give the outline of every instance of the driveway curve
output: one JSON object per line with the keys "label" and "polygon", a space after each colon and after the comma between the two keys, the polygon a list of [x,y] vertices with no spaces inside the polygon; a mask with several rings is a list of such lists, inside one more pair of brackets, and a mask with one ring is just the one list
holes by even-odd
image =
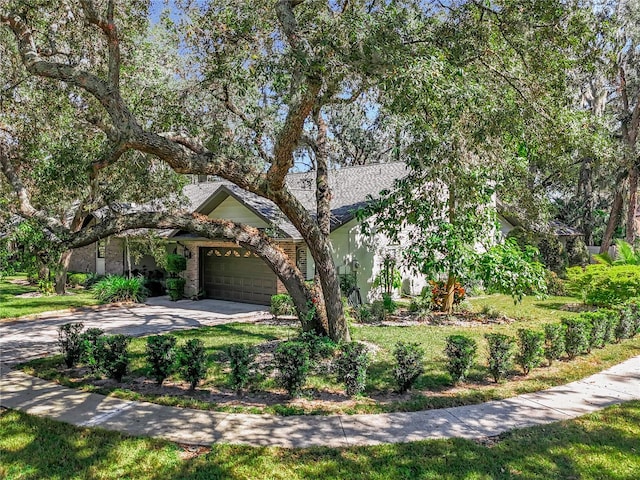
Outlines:
{"label": "driveway curve", "polygon": [[295,447],[368,445],[453,437],[478,438],[494,436],[516,428],[539,425],[572,418],[618,403],[640,399],[640,355],[602,372],[569,384],[504,400],[469,406],[414,412],[367,415],[286,416],[235,414],[169,407],[143,402],[127,401],[74,390],[12,370],[10,365],[56,352],[57,326],[67,322],[82,321],[86,327],[99,327],[110,333],[123,333],[135,336],[242,321],[250,322],[268,315],[263,309],[227,302],[193,305],[188,303],[166,304],[156,300],[154,305],[137,306],[58,314],[44,319],[0,323],[0,406],[85,427],[98,427],[136,435],[152,436],[186,444],[209,445],[217,442],[261,446]]}

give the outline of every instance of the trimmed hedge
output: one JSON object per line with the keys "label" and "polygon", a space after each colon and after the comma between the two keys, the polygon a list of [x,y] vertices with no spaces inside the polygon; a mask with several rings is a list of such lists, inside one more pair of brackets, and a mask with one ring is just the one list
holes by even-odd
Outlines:
{"label": "trimmed hedge", "polygon": [[448,372],[451,376],[454,384],[464,379],[474,361],[477,349],[477,344],[472,338],[462,335],[452,335],[447,337],[446,341],[445,354],[447,358],[447,363],[446,367]]}
{"label": "trimmed hedge", "polygon": [[568,281],[567,285],[570,292],[583,298],[587,304],[605,307],[611,307],[621,304],[634,297],[640,296],[640,265],[590,265],[584,268],[580,267],[574,267],[567,270]]}

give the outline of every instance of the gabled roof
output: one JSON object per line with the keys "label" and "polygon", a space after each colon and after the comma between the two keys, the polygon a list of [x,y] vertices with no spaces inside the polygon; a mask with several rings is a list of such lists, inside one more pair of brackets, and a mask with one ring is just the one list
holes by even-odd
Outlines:
{"label": "gabled roof", "polygon": [[[368,197],[378,198],[380,191],[393,188],[395,180],[400,179],[408,173],[405,163],[395,162],[362,166],[345,167],[330,171],[329,180],[332,195],[331,206],[331,230],[338,228],[352,219],[359,208],[366,205]],[[289,238],[301,239],[301,235],[286,218],[275,204],[269,200],[244,190],[229,182],[223,180],[186,185],[183,191],[189,202],[190,210],[209,215],[226,197],[231,196],[267,222],[280,230]],[[316,211],[315,188],[315,171],[305,173],[290,173],[286,179],[287,186],[306,209],[315,215]]]}

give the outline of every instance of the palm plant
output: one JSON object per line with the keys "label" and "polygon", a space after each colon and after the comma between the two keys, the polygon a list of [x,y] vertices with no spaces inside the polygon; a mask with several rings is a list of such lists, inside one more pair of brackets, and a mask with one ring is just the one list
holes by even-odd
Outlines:
{"label": "palm plant", "polygon": [[615,259],[607,252],[593,255],[593,258],[599,263],[611,266],[614,265],[640,265],[640,249],[636,249],[630,244],[624,240],[618,239],[616,242],[617,251]]}

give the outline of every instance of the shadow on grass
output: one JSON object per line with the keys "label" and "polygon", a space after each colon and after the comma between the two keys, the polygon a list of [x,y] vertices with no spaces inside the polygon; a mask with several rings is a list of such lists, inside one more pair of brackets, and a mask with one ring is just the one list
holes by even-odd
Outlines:
{"label": "shadow on grass", "polygon": [[577,420],[518,430],[491,441],[476,442],[459,439],[429,441],[368,447],[292,449],[222,445],[215,445],[205,454],[184,461],[184,449],[168,442],[129,437],[113,432],[77,428],[64,424],[9,411],[0,416],[0,450],[3,459],[0,469],[5,478],[37,479],[50,478],[66,478],[101,479],[132,478],[146,480],[180,479],[303,479],[374,479],[459,478],[497,479],[520,478],[533,479],[633,479],[640,469],[637,438],[640,434],[640,402],[631,402]]}

